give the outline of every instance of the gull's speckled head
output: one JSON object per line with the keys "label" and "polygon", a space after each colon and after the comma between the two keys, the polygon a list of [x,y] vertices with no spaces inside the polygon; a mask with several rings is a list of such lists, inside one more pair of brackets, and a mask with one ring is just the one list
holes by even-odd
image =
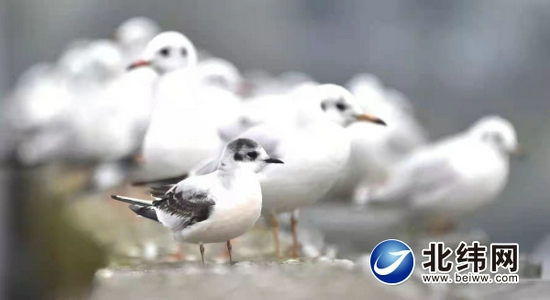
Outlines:
{"label": "gull's speckled head", "polygon": [[258,172],[268,164],[275,163],[283,164],[279,159],[271,158],[261,146],[253,140],[244,138],[238,138],[227,144],[223,152],[219,167],[225,169],[233,167],[238,167],[249,168],[256,172]]}

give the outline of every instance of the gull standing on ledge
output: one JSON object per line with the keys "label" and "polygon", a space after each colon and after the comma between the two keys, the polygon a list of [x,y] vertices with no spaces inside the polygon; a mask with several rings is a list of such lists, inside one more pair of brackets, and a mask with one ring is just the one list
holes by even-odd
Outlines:
{"label": "gull standing on ledge", "polygon": [[130,198],[122,196],[112,195],[113,199],[131,204],[129,208],[137,214],[144,217],[161,223],[172,230],[176,241],[181,242],[195,243],[200,245],[201,259],[204,266],[204,244],[226,242],[230,261],[232,262],[230,240],[239,237],[254,225],[260,216],[262,204],[262,193],[257,173],[267,165],[273,163],[284,163],[278,159],[270,158],[264,149],[251,139],[236,139],[228,144],[225,148],[216,171],[206,175],[191,177],[182,181],[175,185],[170,185],[152,189],[152,195],[156,200],[152,201]]}
{"label": "gull standing on ledge", "polygon": [[365,203],[395,202],[403,205],[411,210],[412,216],[431,221],[431,228],[434,233],[442,233],[453,229],[453,222],[460,217],[473,212],[493,202],[506,186],[509,174],[509,155],[518,153],[519,148],[515,129],[509,121],[497,116],[487,116],[478,121],[467,131],[434,144],[421,148],[394,166],[389,174],[387,181],[366,195]]}

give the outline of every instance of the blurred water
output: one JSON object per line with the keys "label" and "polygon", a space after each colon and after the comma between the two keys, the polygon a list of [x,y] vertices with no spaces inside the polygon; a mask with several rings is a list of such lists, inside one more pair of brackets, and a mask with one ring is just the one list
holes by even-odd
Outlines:
{"label": "blurred water", "polygon": [[510,0],[462,1],[417,0],[411,1],[363,1],[359,0],[325,1],[301,0],[262,1],[242,0],[227,2],[204,0],[161,0],[153,2],[142,0],[52,0],[46,2],[6,0],[0,12],[0,93],[6,93],[2,87],[13,84],[20,73],[34,63],[45,60],[54,60],[68,42],[76,38],[96,38],[108,36],[120,22],[137,14],[156,19],[164,28],[181,30],[201,47],[232,61],[241,69],[259,68],[275,72],[294,70],[305,72],[322,81],[342,83],[356,73],[366,71],[376,74],[389,86],[399,89],[412,99],[423,123],[434,138],[461,131],[481,116],[491,113],[502,114],[516,125],[520,140],[527,148],[529,159],[513,162],[510,184],[497,204],[474,217],[470,226],[482,226],[497,241],[520,242],[525,250],[550,229],[548,196],[550,192],[550,173],[549,168],[550,131],[547,120],[550,109],[550,90],[547,83],[550,79],[550,30],[550,2],[537,0],[517,1]]}

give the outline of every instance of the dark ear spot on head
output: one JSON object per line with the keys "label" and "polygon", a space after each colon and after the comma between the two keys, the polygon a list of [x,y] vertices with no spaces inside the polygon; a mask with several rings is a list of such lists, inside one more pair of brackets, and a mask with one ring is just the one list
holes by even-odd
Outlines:
{"label": "dark ear spot on head", "polygon": [[243,156],[241,154],[237,153],[235,153],[234,156],[234,160],[237,161],[241,161],[243,160]]}
{"label": "dark ear spot on head", "polygon": [[327,107],[327,104],[324,102],[322,102],[321,105],[322,110],[325,111]]}

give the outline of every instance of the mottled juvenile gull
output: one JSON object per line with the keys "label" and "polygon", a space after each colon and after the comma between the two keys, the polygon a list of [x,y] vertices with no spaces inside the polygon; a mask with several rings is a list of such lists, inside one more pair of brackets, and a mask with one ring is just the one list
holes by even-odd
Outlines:
{"label": "mottled juvenile gull", "polygon": [[262,193],[257,173],[270,163],[282,163],[282,161],[269,157],[265,150],[257,143],[249,139],[236,139],[225,147],[216,171],[205,175],[191,177],[182,181],[175,185],[170,185],[153,188],[151,193],[155,200],[150,201],[115,195],[110,196],[115,200],[130,203],[130,209],[140,216],[159,222],[172,230],[176,241],[200,244],[201,261],[204,265],[204,243],[212,243],[227,242],[230,261],[232,261],[230,240],[239,237],[255,224],[260,215],[262,204]]}

